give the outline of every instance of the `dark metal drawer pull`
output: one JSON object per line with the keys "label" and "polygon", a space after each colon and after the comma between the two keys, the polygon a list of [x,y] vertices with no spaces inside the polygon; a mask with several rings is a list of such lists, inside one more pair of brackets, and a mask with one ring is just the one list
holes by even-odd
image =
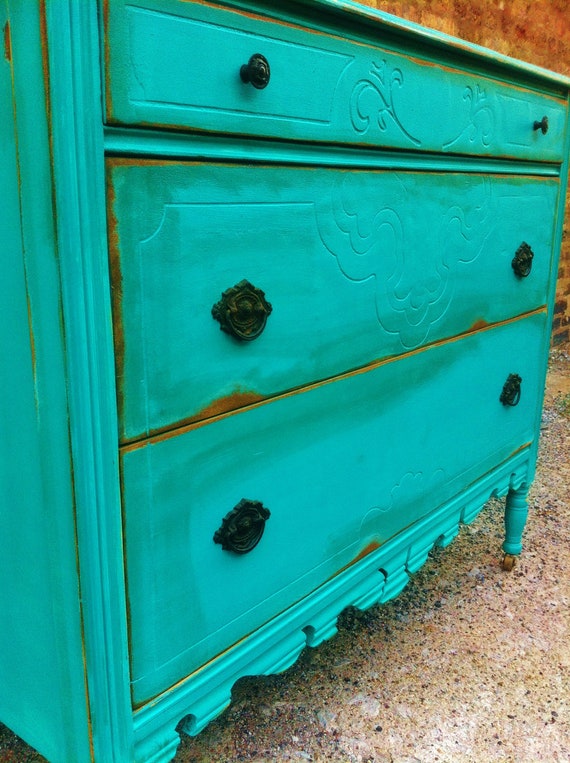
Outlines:
{"label": "dark metal drawer pull", "polygon": [[500,398],[500,402],[504,405],[513,406],[513,407],[517,405],[521,396],[521,388],[522,378],[517,374],[509,374],[509,375],[504,385]]}
{"label": "dark metal drawer pull", "polygon": [[268,317],[272,311],[272,306],[265,298],[264,292],[254,286],[245,279],[223,292],[221,300],[212,306],[212,316],[220,323],[221,329],[239,339],[249,341],[256,339],[264,330]]}
{"label": "dark metal drawer pull", "polygon": [[535,121],[533,127],[535,131],[540,129],[543,135],[547,133],[549,126],[548,117],[544,115],[541,121]]}
{"label": "dark metal drawer pull", "polygon": [[531,271],[534,254],[530,246],[524,241],[517,250],[511,264],[516,275],[520,277],[527,277]]}
{"label": "dark metal drawer pull", "polygon": [[259,542],[264,532],[266,522],[270,516],[269,510],[264,507],[261,502],[243,499],[223,518],[220,528],[214,534],[213,539],[215,543],[221,544],[223,550],[231,551],[237,554],[244,554],[250,552]]}
{"label": "dark metal drawer pull", "polygon": [[263,89],[268,85],[270,78],[270,67],[266,58],[260,54],[252,55],[247,64],[242,65],[240,69],[240,75],[242,82],[251,84],[255,89]]}

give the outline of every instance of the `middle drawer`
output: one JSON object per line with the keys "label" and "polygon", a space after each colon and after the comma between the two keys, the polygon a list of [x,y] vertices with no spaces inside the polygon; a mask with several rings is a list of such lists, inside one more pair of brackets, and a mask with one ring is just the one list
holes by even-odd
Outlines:
{"label": "middle drawer", "polygon": [[557,179],[453,173],[430,173],[188,163],[112,159],[108,160],[110,249],[118,388],[122,441],[136,440],[163,429],[212,416],[365,365],[373,361],[529,311],[546,302],[553,238],[553,213],[558,192]]}

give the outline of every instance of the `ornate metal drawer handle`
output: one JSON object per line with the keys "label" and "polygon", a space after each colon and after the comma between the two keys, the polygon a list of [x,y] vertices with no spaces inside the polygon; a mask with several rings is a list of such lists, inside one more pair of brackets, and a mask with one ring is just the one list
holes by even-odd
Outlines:
{"label": "ornate metal drawer handle", "polygon": [[513,407],[517,405],[521,396],[521,388],[522,378],[517,374],[509,374],[509,375],[504,385],[500,398],[500,402],[504,405],[513,406]]}
{"label": "ornate metal drawer handle", "polygon": [[544,115],[541,121],[535,121],[533,127],[535,131],[540,129],[543,135],[547,133],[549,126],[548,117]]}
{"label": "ornate metal drawer handle", "polygon": [[242,65],[240,69],[240,75],[242,82],[251,84],[255,89],[263,89],[268,85],[270,78],[270,67],[266,58],[260,54],[252,55],[247,64]]}
{"label": "ornate metal drawer handle", "polygon": [[530,246],[526,242],[522,242],[517,250],[511,263],[513,269],[516,275],[520,277],[527,277],[531,271],[534,254]]}
{"label": "ornate metal drawer handle", "polygon": [[243,499],[223,518],[220,528],[214,534],[213,539],[215,543],[221,544],[223,550],[231,551],[237,554],[244,554],[250,552],[259,542],[264,532],[266,522],[270,516],[269,510],[263,506],[261,502]]}
{"label": "ornate metal drawer handle", "polygon": [[256,339],[264,330],[268,317],[272,311],[272,306],[265,298],[264,292],[254,286],[245,279],[223,292],[221,300],[212,306],[212,315],[220,323],[221,329],[239,339],[249,341]]}

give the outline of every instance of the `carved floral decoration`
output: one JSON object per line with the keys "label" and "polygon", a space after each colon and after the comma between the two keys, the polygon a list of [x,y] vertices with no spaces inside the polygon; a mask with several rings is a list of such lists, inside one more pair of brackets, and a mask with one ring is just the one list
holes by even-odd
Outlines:
{"label": "carved floral decoration", "polygon": [[[421,345],[430,338],[434,328],[448,311],[454,295],[457,270],[460,264],[474,261],[484,248],[489,232],[487,220],[493,208],[491,186],[487,179],[466,189],[464,200],[441,210],[426,228],[423,238],[421,223],[416,224],[416,201],[423,188],[421,183],[412,192],[414,180],[395,173],[384,176],[378,189],[371,183],[359,185],[359,179],[348,174],[335,184],[330,198],[319,205],[318,222],[322,241],[337,260],[340,269],[347,279],[358,282],[374,279],[377,318],[384,331],[397,336],[403,350],[409,350]],[[376,190],[376,197],[370,195],[370,189]]]}
{"label": "carved floral decoration", "polygon": [[444,144],[443,149],[448,150],[458,143],[462,144],[466,141],[473,145],[480,143],[483,148],[487,148],[491,145],[494,129],[494,115],[486,92],[477,84],[473,86],[469,86],[464,90],[463,101],[468,107],[464,126],[461,131],[456,137]]}
{"label": "carved floral decoration", "polygon": [[417,147],[421,142],[407,131],[397,113],[394,101],[394,90],[403,86],[404,76],[400,69],[390,69],[384,59],[380,64],[373,63],[368,78],[359,80],[353,88],[350,99],[350,114],[353,127],[357,132],[364,134],[375,126],[382,132],[386,132],[391,124],[395,125],[408,140]]}

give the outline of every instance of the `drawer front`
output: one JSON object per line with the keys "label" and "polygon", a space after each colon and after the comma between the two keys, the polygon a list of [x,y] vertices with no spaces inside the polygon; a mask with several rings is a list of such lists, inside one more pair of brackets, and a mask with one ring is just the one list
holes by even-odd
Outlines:
{"label": "drawer front", "polygon": [[[566,121],[564,100],[419,59],[373,45],[368,45],[200,2],[173,0],[149,0],[135,4],[107,0],[105,41],[107,121],[113,123],[163,126],[314,141],[331,141],[412,149],[561,161]],[[262,54],[269,66],[269,81],[262,90],[242,81],[240,73],[253,56]],[[533,128],[545,115],[550,123],[547,134]]]}
{"label": "drawer front", "polygon": [[[424,350],[368,371],[272,402],[163,439],[122,449],[122,460],[131,652],[135,702],[141,703],[183,678],[329,579],[369,548],[377,547],[461,491],[534,438],[541,393],[541,355],[546,339],[546,314],[538,314]],[[213,539],[226,517],[243,499],[260,502],[270,512],[259,544],[243,555],[225,549]],[[505,380],[514,372],[522,377],[520,401],[514,407],[499,402]]]}
{"label": "drawer front", "polygon": [[[473,175],[160,163],[139,163],[111,159],[109,166],[112,203],[110,211],[115,333],[122,441],[132,440],[193,419],[203,419],[428,343],[533,310],[546,302],[551,263],[554,209],[558,192],[557,180]],[[262,291],[269,308],[259,304],[259,335],[253,340],[241,338],[239,322],[221,328],[227,310],[251,299],[233,291],[243,280]],[[528,277],[516,276],[511,263],[524,241],[535,253]]]}

